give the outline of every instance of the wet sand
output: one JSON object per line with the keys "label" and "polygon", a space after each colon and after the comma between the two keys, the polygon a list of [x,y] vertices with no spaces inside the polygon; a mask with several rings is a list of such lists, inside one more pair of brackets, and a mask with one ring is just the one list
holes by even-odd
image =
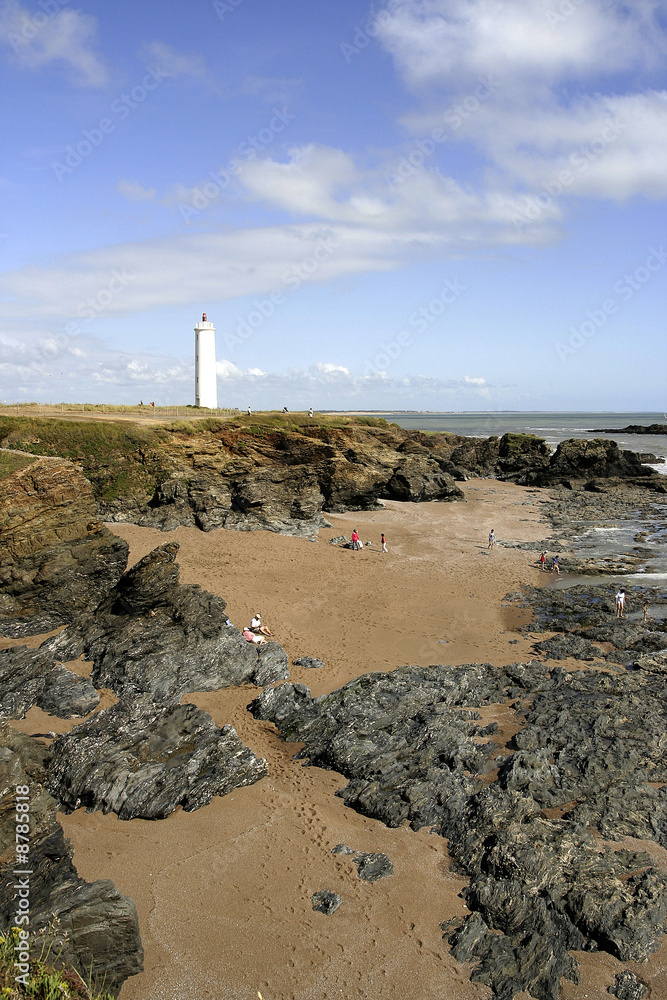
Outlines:
{"label": "wet sand", "polygon": [[[209,712],[219,726],[231,722],[246,745],[269,762],[269,777],[190,814],[179,810],[159,823],[79,812],[59,818],[74,847],[74,861],[84,879],[109,878],[136,902],[145,954],[145,972],[124,984],[120,1000],[256,1000],[329,1000],[334,997],[391,1000],[477,1000],[492,996],[487,987],[469,982],[470,969],[452,960],[438,924],[467,910],[458,894],[466,881],[451,871],[445,841],[427,830],[390,829],[345,807],[335,793],[347,783],[340,775],[293,759],[301,744],[283,744],[271,723],[255,721],[245,709],[258,689],[247,686],[185,697]],[[291,680],[307,684],[315,696],[335,689],[361,673],[411,664],[489,662],[498,665],[532,658],[531,639],[514,631],[530,614],[503,605],[503,596],[525,582],[549,584],[550,578],[538,571],[537,552],[486,546],[491,527],[498,541],[540,540],[549,536],[535,490],[479,479],[463,484],[468,503],[387,504],[385,511],[329,517],[334,527],[320,531],[318,543],[262,532],[200,531],[182,528],[167,534],[131,525],[110,526],[130,543],[132,563],[161,543],[178,540],[182,583],[195,582],[225,598],[231,622],[242,627],[258,611],[290,657],[317,656],[326,662],[320,671],[290,666]],[[603,996],[622,964],[606,955],[580,955],[582,983],[563,985],[562,1000]],[[370,884],[359,879],[351,858],[330,853],[339,842],[362,851],[383,851],[393,861],[395,876]],[[663,946],[647,965],[630,967],[651,981],[655,996],[667,996],[667,949]],[[72,727],[33,709],[17,727],[31,732],[64,731]],[[343,903],[331,917],[312,911],[310,896],[323,888],[340,893]],[[373,545],[357,553],[327,545],[329,537],[355,529]],[[511,711],[497,713],[503,739],[515,732]],[[388,555],[378,552],[381,531],[387,535]]]}

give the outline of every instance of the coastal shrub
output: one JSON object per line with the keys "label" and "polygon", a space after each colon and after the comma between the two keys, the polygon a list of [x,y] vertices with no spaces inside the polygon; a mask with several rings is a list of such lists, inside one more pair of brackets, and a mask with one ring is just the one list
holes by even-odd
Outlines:
{"label": "coastal shrub", "polygon": [[[60,949],[52,955],[53,939],[48,935],[43,941],[39,956],[31,955],[27,977],[27,981],[16,981],[19,935],[18,928],[13,928],[0,935],[0,999],[5,1000],[71,1000],[113,1000],[113,994],[106,991],[98,991],[71,967],[55,968],[59,963],[63,942],[61,937]],[[36,951],[34,943],[30,952]]]}

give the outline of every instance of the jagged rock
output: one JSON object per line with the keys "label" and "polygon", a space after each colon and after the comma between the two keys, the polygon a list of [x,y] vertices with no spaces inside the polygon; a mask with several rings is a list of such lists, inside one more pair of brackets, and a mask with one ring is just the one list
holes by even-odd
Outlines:
{"label": "jagged rock", "polygon": [[527,485],[550,486],[559,483],[570,485],[575,481],[585,481],[614,478],[651,480],[654,476],[659,478],[659,473],[643,465],[635,453],[627,450],[621,450],[616,442],[604,439],[568,439],[560,443],[547,466],[526,474],[521,481]]}
{"label": "jagged rock", "polygon": [[[0,803],[0,844],[7,845],[0,855],[0,928],[4,933],[14,922],[17,906],[17,863],[14,848],[16,826],[15,813],[15,786],[29,786],[30,818],[29,868],[30,912],[30,928],[36,932],[31,944],[38,955],[43,939],[51,940],[53,953],[58,953],[62,944],[61,958],[75,967],[85,979],[104,983],[107,990],[117,996],[123,981],[143,970],[143,955],[134,901],[116,891],[112,882],[106,880],[88,883],[79,877],[72,861],[72,849],[56,819],[56,803],[44,789],[49,749],[34,739],[0,724],[0,786],[4,793]],[[59,928],[48,930],[55,913],[59,918]]]}
{"label": "jagged rock", "polygon": [[99,702],[99,695],[88,680],[75,674],[56,662],[54,654],[46,649],[31,649],[21,646],[0,650],[0,718],[21,718],[35,704],[48,713],[63,718],[87,715]]}
{"label": "jagged rock", "polygon": [[337,855],[351,855],[356,853],[353,849],[346,845],[341,843],[337,845],[332,850],[332,854]]}
{"label": "jagged rock", "polygon": [[84,805],[89,811],[100,809],[105,813],[113,811],[122,819],[163,819],[180,804],[186,812],[197,809],[209,803],[214,795],[224,795],[236,788],[254,783],[268,773],[266,761],[257,757],[241,742],[232,726],[218,729],[209,715],[191,704],[156,707],[147,696],[132,703],[120,702],[59,738],[53,746],[47,788],[66,813]]}
{"label": "jagged rock", "polygon": [[351,541],[347,539],[347,537],[343,535],[339,535],[334,537],[335,538],[330,539],[329,544],[332,545],[342,547],[351,547]]}
{"label": "jagged rock", "polygon": [[340,905],[342,901],[341,897],[337,894],[326,890],[320,890],[312,895],[311,900],[313,910],[321,912],[327,915],[331,915]]}
{"label": "jagged rock", "polygon": [[557,660],[571,658],[590,661],[604,656],[602,649],[577,634],[569,634],[564,636],[559,636],[535,643],[532,648],[548,658]]}
{"label": "jagged rock", "polygon": [[43,691],[37,700],[37,706],[48,714],[55,715],[61,718],[82,717],[86,716],[99,704],[100,696],[88,679],[75,674],[60,664],[56,664],[48,679]]}
{"label": "jagged rock", "polygon": [[358,867],[358,877],[366,881],[374,882],[392,875],[394,871],[393,864],[385,854],[381,853],[374,853],[358,852],[353,859],[353,863]]}
{"label": "jagged rock", "polygon": [[457,487],[452,476],[441,468],[440,464],[433,459],[420,456],[411,456],[402,461],[379,494],[380,499],[417,502],[437,500],[465,500],[465,496],[461,489]]}
{"label": "jagged rock", "polygon": [[[642,807],[642,792],[667,779],[664,752],[664,734],[667,698],[661,669],[612,674],[596,671],[571,673],[533,661],[498,669],[485,665],[422,668],[408,667],[358,678],[338,691],[312,700],[306,686],[286,684],[264,691],[250,707],[256,717],[273,720],[286,740],[304,742],[303,756],[312,764],[340,771],[349,781],[340,793],[348,805],[393,827],[407,821],[415,828],[426,825],[446,838],[454,866],[471,880],[463,895],[472,913],[449,938],[456,958],[478,962],[472,978],[489,985],[497,996],[509,1000],[523,989],[539,1000],[556,1000],[561,976],[577,981],[577,964],[570,951],[604,949],[622,960],[642,960],[659,945],[667,909],[667,875],[656,870],[648,853],[602,850],[587,827],[624,815],[618,834],[662,839],[667,795],[654,788]],[[491,760],[499,748],[486,740],[492,729],[476,724],[474,706],[505,703],[512,698],[526,724],[514,738],[515,753]],[[578,805],[561,818],[546,819],[541,810],[574,802]],[[498,780],[487,786],[479,779],[494,763],[499,765]]]}
{"label": "jagged rock", "polygon": [[38,634],[72,621],[78,614],[94,606],[121,575],[127,563],[128,546],[97,521],[96,505],[90,484],[74,464],[60,459],[40,459],[4,479],[0,508],[0,634],[17,637]]}
{"label": "jagged rock", "polygon": [[647,997],[648,991],[648,987],[633,973],[628,970],[623,970],[623,972],[616,974],[614,984],[608,987],[607,992],[618,998],[618,1000],[643,1000]]}
{"label": "jagged rock", "polygon": [[236,628],[226,624],[225,601],[194,585],[179,584],[179,570],[175,560],[179,545],[172,542],[155,549],[127,571],[96,609],[42,645],[62,659],[71,660],[83,654],[94,663],[91,678],[96,687],[109,687],[120,697],[130,697],[148,691],[156,701],[165,700],[177,693],[215,689],[245,683],[268,684],[288,676],[287,655],[275,641],[256,645],[247,642]]}
{"label": "jagged rock", "polygon": [[311,669],[323,668],[326,664],[321,659],[310,657],[301,657],[292,661],[293,665]]}

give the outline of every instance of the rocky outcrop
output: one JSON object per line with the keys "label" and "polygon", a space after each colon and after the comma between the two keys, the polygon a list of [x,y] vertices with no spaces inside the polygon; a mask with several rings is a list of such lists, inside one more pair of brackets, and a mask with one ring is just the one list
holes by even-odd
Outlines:
{"label": "rocky outcrop", "polygon": [[527,434],[509,433],[500,438],[493,436],[487,439],[462,438],[451,454],[450,461],[453,467],[465,470],[466,476],[470,475],[503,479],[515,479],[526,473],[548,467],[551,453],[546,441],[533,435]]}
{"label": "rocky outcrop", "polygon": [[[536,661],[501,668],[474,664],[458,667],[404,668],[358,678],[338,691],[313,699],[305,686],[288,684],[264,691],[249,707],[256,717],[273,720],[285,740],[305,742],[301,755],[315,765],[340,771],[349,781],[340,793],[347,804],[394,827],[407,821],[415,828],[427,825],[448,839],[449,854],[458,870],[471,880],[462,894],[471,913],[448,924],[445,937],[457,959],[476,963],[472,976],[506,1000],[525,990],[538,1000],[556,1000],[561,976],[577,981],[577,963],[571,951],[604,949],[623,961],[643,961],[659,944],[667,911],[667,875],[655,868],[648,853],[601,849],[590,827],[607,823],[620,836],[651,837],[663,843],[665,806],[662,790],[651,787],[666,780],[663,743],[667,702],[663,667],[630,674],[552,671]],[[478,726],[476,706],[506,703],[512,699],[521,731],[505,749],[488,739],[497,728]],[[548,819],[542,810],[565,808],[563,815]],[[497,780],[480,780],[497,768]]]}
{"label": "rocky outcrop", "polygon": [[100,700],[97,692],[88,679],[75,674],[56,661],[53,653],[44,649],[32,650],[21,645],[0,651],[0,718],[21,718],[35,704],[47,713],[63,718],[86,715],[96,707]]}
{"label": "rocky outcrop", "polygon": [[448,456],[452,449],[447,435],[437,435],[437,442],[422,434],[404,431],[377,421],[378,426],[337,428],[319,424],[300,427],[298,432],[221,423],[208,434],[180,442],[176,433],[170,456],[174,471],[158,485],[149,505],[138,507],[133,497],[120,497],[101,505],[106,520],[127,520],[168,530],[182,524],[209,530],[220,526],[237,530],[268,530],[306,537],[327,524],[324,514],[356,510],[378,510],[382,498],[413,501],[465,499],[454,480]]}
{"label": "rocky outcrop", "polygon": [[639,480],[648,485],[655,482],[656,487],[661,486],[660,474],[642,464],[638,456],[633,452],[620,449],[616,442],[603,439],[586,440],[582,439],[570,439],[560,443],[547,465],[539,469],[527,471],[518,481],[528,485],[541,486],[565,485],[570,486],[574,483],[593,483],[597,480],[619,479],[624,480]]}
{"label": "rocky outcrop", "polygon": [[651,435],[662,435],[667,434],[667,424],[653,423],[649,425],[628,425],[624,428],[600,429],[591,430],[590,433],[628,434]]}
{"label": "rocky outcrop", "polygon": [[254,783],[268,773],[266,761],[257,757],[241,742],[232,726],[218,728],[207,713],[191,704],[156,706],[145,696],[131,703],[121,702],[76,727],[69,734],[59,737],[52,747],[47,788],[66,813],[82,806],[91,811],[100,809],[105,813],[112,811],[122,819],[163,819],[179,805],[188,812],[208,804],[215,795],[224,795],[237,788]]}
{"label": "rocky outcrop", "polygon": [[[48,941],[53,955],[61,952],[62,960],[74,966],[86,981],[104,983],[105,989],[116,995],[127,978],[143,970],[143,953],[133,899],[120,894],[110,881],[87,882],[80,878],[72,862],[72,849],[56,819],[56,803],[44,789],[48,748],[34,739],[0,724],[0,787],[4,791],[0,800],[0,844],[5,845],[0,856],[0,927],[4,932],[14,923],[19,905],[20,879],[28,879],[32,949],[39,955],[41,941]],[[14,853],[16,826],[16,786],[29,787],[30,831],[27,876],[16,875],[22,868],[19,855]],[[57,928],[53,923],[54,913],[59,917]]]}
{"label": "rocky outcrop", "polygon": [[97,506],[90,484],[74,464],[58,459],[41,459],[3,480],[0,501],[0,634],[19,637],[44,632],[71,621],[80,613],[94,606],[121,575],[127,563],[128,545],[112,534],[97,519]]}
{"label": "rocky outcrop", "polygon": [[195,585],[180,585],[176,557],[178,545],[172,542],[155,549],[124,574],[94,611],[79,617],[77,621],[42,646],[62,660],[72,660],[82,655],[93,662],[91,678],[95,686],[111,688],[120,698],[149,693],[157,703],[183,692],[209,690],[245,683],[264,685],[288,677],[288,656],[276,642],[269,642],[258,645],[248,643],[237,629],[227,623],[225,601]]}

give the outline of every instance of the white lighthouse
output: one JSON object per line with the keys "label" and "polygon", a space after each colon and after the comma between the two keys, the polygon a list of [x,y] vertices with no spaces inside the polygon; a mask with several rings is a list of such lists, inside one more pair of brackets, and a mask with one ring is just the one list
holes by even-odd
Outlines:
{"label": "white lighthouse", "polygon": [[207,320],[206,313],[203,313],[202,320],[194,327],[195,335],[195,406],[200,407],[217,408],[217,384],[215,338],[215,326]]}

